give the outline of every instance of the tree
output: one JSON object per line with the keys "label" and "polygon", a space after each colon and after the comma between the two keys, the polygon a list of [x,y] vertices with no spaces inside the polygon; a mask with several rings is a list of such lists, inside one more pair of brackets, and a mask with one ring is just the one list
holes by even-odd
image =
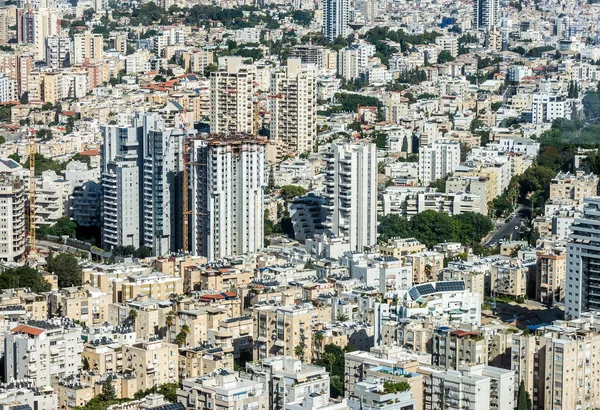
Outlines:
{"label": "tree", "polygon": [[318,355],[322,349],[323,346],[322,345],[324,338],[323,332],[322,332],[319,331],[314,334],[314,339],[315,345],[317,348],[317,349]]}
{"label": "tree", "polygon": [[348,315],[341,313],[337,315],[336,320],[340,322],[344,322],[349,320],[349,319]]}
{"label": "tree", "polygon": [[344,352],[341,347],[333,344],[328,344],[324,346],[322,355],[312,363],[317,365],[326,367],[329,371],[331,377],[330,382],[330,388],[331,396],[335,398],[338,397],[343,396],[344,392],[345,368],[345,357]]}
{"label": "tree", "polygon": [[468,155],[471,151],[471,146],[468,144],[460,142],[460,160],[461,162],[465,162],[467,159]]}
{"label": "tree", "polygon": [[133,256],[140,259],[144,259],[152,256],[152,249],[146,246],[143,246],[134,251]]}
{"label": "tree", "polygon": [[401,151],[402,152],[408,153],[408,137],[404,137],[402,142]]}
{"label": "tree", "polygon": [[296,345],[294,349],[294,354],[299,358],[303,357],[304,353],[304,348],[301,346],[303,345]]}
{"label": "tree", "polygon": [[438,56],[438,63],[442,64],[448,62],[454,61],[455,60],[453,56],[447,51],[444,50],[440,52]]}
{"label": "tree", "polygon": [[517,406],[517,410],[529,410],[532,406],[532,405],[529,398],[528,400],[528,397],[524,382],[522,379],[519,386],[518,395]]}
{"label": "tree", "polygon": [[[73,221],[66,217],[62,217],[57,220],[55,224],[51,226],[45,225],[37,229],[37,235],[40,237],[45,237],[49,235],[58,237],[67,236],[71,238],[76,238],[77,224]],[[36,169],[37,172],[37,166]]]}
{"label": "tree", "polygon": [[212,64],[212,63],[205,66],[204,71],[204,73],[203,73],[205,77],[209,77],[212,72],[214,72],[218,71],[218,67],[216,64]]}
{"label": "tree", "polygon": [[15,153],[9,155],[8,158],[11,159],[20,164],[21,158],[19,154],[15,152]]}
{"label": "tree", "polygon": [[48,271],[58,276],[58,283],[60,288],[75,286],[81,286],[82,282],[82,270],[77,260],[73,255],[66,253],[62,253],[55,257],[52,253],[48,256],[47,267]]}
{"label": "tree", "polygon": [[6,140],[4,136],[2,135],[0,135],[0,144],[2,144],[6,143]]}
{"label": "tree", "polygon": [[410,231],[407,219],[400,216],[396,214],[389,214],[384,216],[379,216],[378,231],[382,240],[390,239],[396,237],[410,237]]}
{"label": "tree", "polygon": [[275,188],[275,182],[274,167],[271,165],[269,173],[269,178],[267,188],[267,193],[272,193]]}
{"label": "tree", "polygon": [[51,291],[51,285],[46,281],[38,270],[25,265],[20,267],[6,270],[0,274],[0,289],[29,288],[32,292],[39,293]]}
{"label": "tree", "polygon": [[280,189],[280,193],[283,198],[287,201],[294,198],[304,196],[306,193],[306,189],[300,186],[292,185],[285,185]]}
{"label": "tree", "polygon": [[116,399],[116,391],[114,386],[112,382],[112,377],[108,375],[102,383],[102,388],[100,396],[101,400],[106,401],[110,401]]}
{"label": "tree", "polygon": [[135,322],[136,318],[137,318],[138,314],[136,309],[130,309],[130,310],[127,317],[131,320]]}
{"label": "tree", "polygon": [[90,370],[90,366],[89,361],[87,357],[83,357],[82,362],[82,370],[84,371],[88,371]]}
{"label": "tree", "polygon": [[378,131],[377,131],[373,133],[372,138],[372,142],[376,144],[377,148],[382,149],[386,148],[388,136],[388,134]]}

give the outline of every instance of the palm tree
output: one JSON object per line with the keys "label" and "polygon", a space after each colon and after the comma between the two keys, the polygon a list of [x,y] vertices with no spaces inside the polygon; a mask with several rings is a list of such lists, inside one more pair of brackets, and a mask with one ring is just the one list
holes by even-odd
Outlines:
{"label": "palm tree", "polygon": [[349,319],[348,315],[344,314],[345,313],[341,313],[337,315],[336,320],[340,322],[344,322],[348,320],[350,320]]}
{"label": "palm tree", "polygon": [[165,321],[165,325],[167,328],[167,341],[170,341],[170,330],[174,323],[174,317],[170,314],[166,316]]}
{"label": "palm tree", "polygon": [[128,318],[135,322],[136,319],[138,314],[136,309],[131,309],[128,314]]}
{"label": "palm tree", "polygon": [[322,349],[322,345],[324,337],[323,333],[319,331],[320,332],[316,332],[314,337],[315,345],[317,348],[317,353],[320,357],[320,353]]}
{"label": "palm tree", "polygon": [[431,275],[432,277],[432,266],[428,264],[426,265],[425,266],[425,270],[424,270],[427,280],[430,281],[432,280]]}

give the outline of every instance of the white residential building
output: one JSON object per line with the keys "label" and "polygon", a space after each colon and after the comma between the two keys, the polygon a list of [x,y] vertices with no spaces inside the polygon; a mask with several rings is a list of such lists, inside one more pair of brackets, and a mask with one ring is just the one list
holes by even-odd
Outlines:
{"label": "white residential building", "polygon": [[70,51],[70,40],[68,36],[56,35],[45,38],[46,50],[46,65],[52,69],[59,69],[64,67],[69,63],[68,59]]}
{"label": "white residential building", "polygon": [[[25,250],[26,242],[25,217],[25,204],[26,200],[25,185],[23,181],[16,175],[11,172],[0,172],[0,260],[5,261],[13,261],[22,255]],[[19,166],[13,160],[5,160],[13,166]]]}
{"label": "white residential building", "polygon": [[540,123],[551,122],[556,119],[561,118],[571,119],[571,103],[563,96],[537,93],[533,94],[532,109],[532,123],[536,124]]}
{"label": "white residential building", "polygon": [[214,135],[193,142],[191,161],[199,165],[192,166],[190,174],[191,191],[190,196],[190,207],[193,211],[191,218],[190,241],[192,254],[205,256],[210,260],[220,259],[227,256],[240,255],[254,252],[263,247],[264,188],[266,184],[265,173],[265,141],[248,136],[218,136]]}
{"label": "white residential building", "polygon": [[475,29],[484,30],[488,30],[498,26],[501,20],[501,15],[500,0],[475,0],[473,3],[473,18],[472,27]]}
{"label": "white residential building", "polygon": [[288,59],[286,67],[271,73],[269,107],[271,118],[270,139],[279,141],[280,147],[278,151],[282,157],[289,153],[300,154],[313,151],[313,142],[316,136],[316,77],[314,68],[301,64],[301,59]]}
{"label": "white residential building", "polygon": [[72,323],[66,325],[59,319],[49,321],[30,321],[25,324],[20,324],[15,327],[5,336],[4,345],[4,380],[8,382],[27,379],[35,381],[37,387],[47,387],[51,386],[52,377],[65,377],[78,373],[81,368],[81,354],[83,350],[83,341],[81,337],[81,328],[73,326]]}
{"label": "white residential building", "polygon": [[351,81],[359,77],[360,73],[360,50],[355,47],[347,47],[342,49],[338,53],[338,68],[337,73],[342,77],[348,81]]}
{"label": "white residential building", "polygon": [[453,173],[455,169],[460,163],[460,144],[455,141],[440,139],[432,143],[419,148],[419,178],[422,185],[427,186],[439,179],[443,179],[449,174]]}
{"label": "white residential building", "polygon": [[376,211],[377,189],[377,152],[375,144],[364,143],[333,144],[330,152],[326,154],[327,165],[324,197],[328,202],[326,206],[328,212],[326,226],[335,236],[348,238],[351,250],[363,250],[364,247],[376,244],[377,218]]}

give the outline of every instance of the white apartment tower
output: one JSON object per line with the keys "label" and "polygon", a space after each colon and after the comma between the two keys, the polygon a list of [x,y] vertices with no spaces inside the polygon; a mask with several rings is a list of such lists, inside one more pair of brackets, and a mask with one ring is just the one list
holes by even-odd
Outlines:
{"label": "white apartment tower", "polygon": [[349,19],[349,0],[324,0],[323,5],[323,32],[330,41],[334,41],[339,36],[347,37],[350,33],[350,28],[348,27]]}
{"label": "white apartment tower", "polygon": [[600,197],[595,196],[584,199],[584,216],[575,220],[571,227],[572,232],[569,236],[567,255],[567,267],[565,297],[565,309],[566,317],[578,318],[584,312],[600,312],[600,207]]}
{"label": "white apartment tower", "polygon": [[265,142],[248,135],[210,135],[201,140],[194,140],[191,156],[192,165],[190,172],[190,206],[192,210],[190,236],[191,251],[197,255],[206,256],[209,261],[229,256],[255,252],[263,247],[264,188],[266,184],[265,173]]}
{"label": "white apartment tower", "polygon": [[[9,172],[0,172],[0,261],[13,261],[22,255],[25,250],[26,242],[25,217],[25,204],[26,198],[24,182],[21,179]],[[3,161],[3,165],[19,167],[11,160]]]}
{"label": "white apartment tower", "polygon": [[228,57],[226,61],[226,68],[216,72],[211,73],[210,81],[211,85],[210,128],[212,134],[247,134],[254,135],[256,131],[254,96],[256,89],[255,81],[256,77],[254,67],[242,65],[242,57]]}
{"label": "white apartment tower", "polygon": [[474,0],[473,5],[473,29],[488,30],[499,25],[501,18],[500,0]]}
{"label": "white apartment tower", "polygon": [[376,244],[377,216],[376,202],[377,198],[377,156],[375,144],[365,143],[333,144],[331,150],[326,156],[327,166],[324,196],[328,203],[324,206],[327,210],[327,221],[325,225],[335,236],[347,238],[350,244],[350,249],[362,251],[364,247]]}
{"label": "white apartment tower", "polygon": [[74,39],[73,62],[76,65],[95,63],[99,62],[101,60],[103,51],[103,38],[101,34],[94,34],[86,31],[85,33],[75,34]]}
{"label": "white apartment tower", "polygon": [[430,144],[421,146],[419,150],[419,178],[422,185],[427,186],[439,179],[445,178],[449,174],[451,174],[460,163],[460,147],[459,142],[442,139],[440,139]]}
{"label": "white apartment tower", "polygon": [[279,141],[282,149],[278,151],[282,154],[290,152],[298,154],[312,151],[314,139],[316,135],[316,78],[314,68],[302,65],[300,59],[288,59],[286,68],[271,73],[269,108],[271,116],[271,139]]}
{"label": "white apartment tower", "polygon": [[70,40],[68,36],[56,35],[45,38],[46,48],[46,65],[52,69],[59,69],[68,65],[68,60],[70,49]]}
{"label": "white apartment tower", "polygon": [[143,132],[142,127],[105,126],[102,131],[104,140],[101,153],[102,214],[102,247],[107,250],[120,246],[129,246],[140,247],[141,233],[140,219],[142,200],[140,180],[141,172],[141,159],[139,153],[139,146],[142,142]]}

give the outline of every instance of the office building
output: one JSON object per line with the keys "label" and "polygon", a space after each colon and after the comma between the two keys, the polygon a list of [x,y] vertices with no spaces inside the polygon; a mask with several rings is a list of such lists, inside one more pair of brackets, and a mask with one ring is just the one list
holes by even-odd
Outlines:
{"label": "office building", "polygon": [[565,311],[566,317],[578,318],[583,312],[600,312],[600,292],[596,289],[600,289],[600,232],[600,197],[596,196],[584,199],[584,213],[583,218],[577,218],[571,228],[572,232],[569,236],[567,248],[567,264],[565,298]]}
{"label": "office building", "polygon": [[74,34],[73,63],[77,65],[84,65],[97,63],[102,59],[103,47],[103,36],[100,34],[94,34],[89,32]]}
{"label": "office building", "polygon": [[340,36],[346,38],[350,33],[350,29],[348,25],[349,21],[349,15],[350,9],[348,0],[325,0],[323,3],[323,34],[331,41],[333,41]]}
{"label": "office building", "polygon": [[460,163],[460,144],[455,141],[440,139],[432,143],[419,148],[419,178],[422,185],[427,186],[439,179],[443,179],[449,174],[453,173],[455,169]]}
{"label": "office building", "polygon": [[46,65],[52,69],[59,69],[69,65],[70,41],[69,36],[56,35],[45,38],[46,48]]}
{"label": "office building", "polygon": [[278,141],[280,145],[278,152],[282,158],[287,153],[297,154],[309,153],[313,151],[313,142],[316,136],[316,77],[314,68],[302,65],[300,59],[288,59],[286,67],[271,73],[269,104],[269,109],[271,116],[270,139]]}
{"label": "office building", "polygon": [[344,144],[333,144],[330,152],[326,154],[325,158],[327,165],[324,196],[326,200],[327,218],[325,225],[335,236],[349,239],[350,250],[358,250],[362,251],[364,247],[376,244],[377,217],[376,213],[377,185],[377,157],[375,144],[363,143],[346,143]]}
{"label": "office building", "polygon": [[210,120],[210,131],[214,134],[244,134],[255,135],[257,128],[255,113],[254,94],[256,90],[256,76],[254,67],[243,65],[241,57],[226,57],[226,67],[218,71],[211,73],[210,79],[211,89]]}
{"label": "office building", "polygon": [[228,137],[221,135],[210,135],[202,140],[194,140],[191,156],[191,160],[194,164],[190,172],[190,207],[193,211],[191,218],[190,241],[191,251],[195,254],[207,257],[209,261],[229,256],[255,252],[263,247],[264,189],[266,185],[265,170],[265,141],[246,135],[233,135]]}
{"label": "office building", "polygon": [[473,23],[472,25],[474,29],[483,30],[489,30],[499,25],[501,20],[502,14],[501,16],[500,0],[474,0],[473,5]]}

